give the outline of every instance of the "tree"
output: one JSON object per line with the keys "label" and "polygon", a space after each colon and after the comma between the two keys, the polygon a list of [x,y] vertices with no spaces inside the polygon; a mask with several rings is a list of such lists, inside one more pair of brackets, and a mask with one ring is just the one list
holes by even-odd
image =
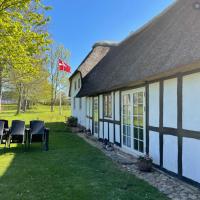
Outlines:
{"label": "tree", "polygon": [[2,83],[2,75],[5,70],[9,73],[9,77],[11,77],[12,83],[15,83],[19,94],[18,107],[17,113],[21,112],[20,111],[22,95],[24,91],[24,85],[31,81],[37,75],[44,60],[44,53],[48,48],[49,43],[50,45],[49,35],[47,31],[45,31],[44,27],[48,22],[50,18],[46,18],[43,12],[49,9],[49,7],[46,7],[41,4],[40,0],[32,1],[34,0],[22,0],[24,1],[16,0],[9,0],[11,1],[0,0],[0,56],[0,98],[1,100]]}
{"label": "tree", "polygon": [[[69,60],[70,54],[69,50],[65,49],[66,48],[62,45],[56,45],[52,46],[50,51],[49,54],[48,65],[49,63],[48,70],[49,68],[51,87],[51,112],[55,111],[54,110],[54,106],[57,98],[58,93],[65,89],[69,83],[68,76],[69,75],[65,72],[59,71],[58,68],[58,60],[61,59],[66,62],[70,61]],[[60,114],[61,112],[61,106],[60,108]]]}

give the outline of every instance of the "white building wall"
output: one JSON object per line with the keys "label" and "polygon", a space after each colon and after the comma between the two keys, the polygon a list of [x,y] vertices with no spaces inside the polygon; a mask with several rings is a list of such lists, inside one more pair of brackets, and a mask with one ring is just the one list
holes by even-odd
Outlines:
{"label": "white building wall", "polygon": [[117,125],[116,123],[115,128],[115,142],[120,143],[120,125]]}
{"label": "white building wall", "polygon": [[157,165],[160,165],[160,149],[159,134],[158,132],[150,131],[149,134],[149,154],[152,158],[153,159],[153,163]]}
{"label": "white building wall", "polygon": [[199,107],[200,99],[200,73],[197,73],[189,75],[183,77],[183,129],[198,131],[200,131],[200,105]]}
{"label": "white building wall", "polygon": [[93,120],[91,118],[89,121],[89,128],[92,133],[93,130]]}
{"label": "white building wall", "polygon": [[109,123],[109,141],[112,143],[114,143],[114,127],[113,123]]}
{"label": "white building wall", "polygon": [[164,135],[163,138],[163,167],[168,170],[175,173],[178,173],[178,138],[175,136],[168,135]]}
{"label": "white building wall", "polygon": [[157,83],[150,84],[149,87],[149,125],[151,126],[158,127],[159,125],[159,97],[160,97],[159,93],[159,89],[160,87],[159,82],[155,82]]}
{"label": "white building wall", "polygon": [[184,176],[195,181],[200,183],[200,146],[200,140],[189,138],[183,138],[183,154],[182,159],[183,167],[182,165],[183,171],[183,176]]}
{"label": "white building wall", "polygon": [[[80,99],[75,97],[78,93],[80,91],[81,85],[81,78],[80,73],[79,73],[75,75],[71,81],[70,90],[71,102],[71,106],[72,116],[77,117],[79,125],[86,126],[87,122],[86,117],[86,98],[81,98],[82,100],[82,105],[80,109]],[[80,86],[78,83],[80,79]],[[76,88],[75,86],[76,84]]]}
{"label": "white building wall", "polygon": [[83,126],[85,127],[86,125],[86,97],[82,97],[84,98],[81,98],[81,102],[82,106],[80,108],[80,98],[76,98],[76,109],[74,111],[74,117],[75,115],[78,119],[78,123]]}
{"label": "white building wall", "polygon": [[104,122],[104,139],[108,139],[108,122]]}
{"label": "white building wall", "polygon": [[163,125],[164,127],[177,128],[177,78],[175,78],[173,79],[165,80],[164,83],[164,88],[163,105]]}
{"label": "white building wall", "polygon": [[99,125],[99,138],[102,139],[103,139],[103,122],[100,122]]}

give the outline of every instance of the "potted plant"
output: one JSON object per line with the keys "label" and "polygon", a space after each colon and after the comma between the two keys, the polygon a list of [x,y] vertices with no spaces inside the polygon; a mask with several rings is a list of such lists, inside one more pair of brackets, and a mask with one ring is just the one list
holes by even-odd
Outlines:
{"label": "potted plant", "polygon": [[147,172],[151,172],[152,170],[152,165],[153,161],[151,157],[148,155],[144,155],[146,156],[140,156],[138,159],[138,167],[140,171]]}
{"label": "potted plant", "polygon": [[70,127],[77,127],[78,123],[78,119],[76,117],[70,116],[67,120],[67,126]]}

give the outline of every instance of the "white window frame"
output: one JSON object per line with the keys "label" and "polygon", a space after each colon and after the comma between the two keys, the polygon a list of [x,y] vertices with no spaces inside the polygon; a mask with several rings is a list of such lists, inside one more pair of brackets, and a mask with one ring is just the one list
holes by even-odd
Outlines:
{"label": "white window frame", "polygon": [[[122,144],[121,144],[123,149],[125,152],[133,154],[137,156],[141,156],[146,154],[146,109],[145,111],[146,105],[146,101],[145,88],[143,87],[144,88],[139,88],[131,90],[125,91],[122,92],[121,97],[121,113],[123,112],[123,96],[127,94],[130,94],[131,98],[131,148],[127,147],[128,146],[123,145],[123,114],[121,114],[121,130]],[[133,139],[134,141],[133,130],[133,126],[134,128],[133,121],[133,93],[143,92],[144,96],[143,101],[143,110],[144,108],[143,117],[143,148],[144,152],[142,153],[138,151],[137,152],[134,148]]]}
{"label": "white window frame", "polygon": [[[113,117],[113,96],[112,92],[108,93],[107,93],[103,95],[103,117],[106,119],[112,119]],[[111,97],[111,115],[110,116],[105,114],[105,96],[107,96],[110,95]],[[108,109],[107,110],[108,112]]]}

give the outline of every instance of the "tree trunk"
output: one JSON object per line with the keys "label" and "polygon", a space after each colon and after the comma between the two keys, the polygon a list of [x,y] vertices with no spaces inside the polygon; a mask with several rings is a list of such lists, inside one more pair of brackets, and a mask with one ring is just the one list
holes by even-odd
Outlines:
{"label": "tree trunk", "polygon": [[54,88],[52,83],[51,94],[51,112],[55,111],[54,110],[54,97],[53,99],[54,93]]}
{"label": "tree trunk", "polygon": [[2,90],[3,86],[2,77],[3,68],[1,66],[0,71],[0,113],[2,110],[2,92],[3,94]]}
{"label": "tree trunk", "polygon": [[22,84],[20,84],[19,93],[18,101],[17,110],[17,114],[16,112],[17,115],[20,114],[22,101],[22,97],[23,93]]}
{"label": "tree trunk", "polygon": [[23,91],[23,101],[22,108],[23,112],[26,112],[27,106],[27,96],[25,88]]}

